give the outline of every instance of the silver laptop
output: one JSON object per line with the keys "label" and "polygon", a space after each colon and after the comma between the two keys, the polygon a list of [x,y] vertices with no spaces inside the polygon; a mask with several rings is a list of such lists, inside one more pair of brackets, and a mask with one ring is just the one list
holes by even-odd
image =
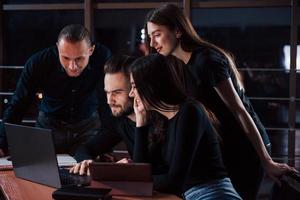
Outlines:
{"label": "silver laptop", "polygon": [[68,170],[64,169],[59,169],[55,152],[51,130],[34,127],[31,127],[13,124],[5,123],[5,127],[6,131],[8,146],[13,166],[14,172],[16,177],[24,179],[46,185],[57,188],[60,188],[64,186],[75,185],[88,185],[90,182],[90,177],[71,174],[68,173]]}

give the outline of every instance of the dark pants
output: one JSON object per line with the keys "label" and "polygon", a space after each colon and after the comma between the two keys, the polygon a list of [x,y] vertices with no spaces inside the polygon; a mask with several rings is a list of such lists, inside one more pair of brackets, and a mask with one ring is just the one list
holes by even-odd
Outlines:
{"label": "dark pants", "polygon": [[[239,194],[243,200],[253,200],[257,199],[257,195],[261,185],[263,178],[264,174],[264,170],[258,157],[254,151],[255,150],[245,153],[239,155],[241,156],[236,155],[235,159],[230,155],[231,160],[228,157],[223,159],[227,168],[228,173],[234,187]],[[268,145],[267,149],[270,154],[271,149]]]}
{"label": "dark pants", "polygon": [[39,115],[36,124],[37,127],[51,129],[53,133],[53,136],[56,153],[67,153],[73,155],[79,145],[86,143],[90,138],[96,135],[98,130],[100,126],[100,122],[98,113],[94,112],[89,118],[73,124],[69,123],[49,117],[44,112],[39,112]]}

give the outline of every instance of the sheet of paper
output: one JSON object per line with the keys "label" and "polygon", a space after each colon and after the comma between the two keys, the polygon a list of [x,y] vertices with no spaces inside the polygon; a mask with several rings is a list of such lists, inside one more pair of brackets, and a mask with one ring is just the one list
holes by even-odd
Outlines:
{"label": "sheet of paper", "polygon": [[3,166],[12,165],[12,162],[6,159],[9,157],[2,157],[4,158],[0,158],[0,166]]}
{"label": "sheet of paper", "polygon": [[57,157],[58,165],[61,166],[72,166],[76,164],[77,163],[75,159],[69,155],[67,154],[58,154]]}
{"label": "sheet of paper", "polygon": [[[69,155],[67,154],[57,154],[57,159],[59,167],[60,166],[72,166],[76,164],[77,163],[75,159]],[[12,165],[12,162],[6,159],[9,157],[2,157],[4,158],[0,158],[0,166],[8,166]]]}
{"label": "sheet of paper", "polygon": [[2,157],[4,158],[0,158],[0,171],[7,170],[12,170],[13,166],[12,168],[12,162],[6,159],[9,157]]}

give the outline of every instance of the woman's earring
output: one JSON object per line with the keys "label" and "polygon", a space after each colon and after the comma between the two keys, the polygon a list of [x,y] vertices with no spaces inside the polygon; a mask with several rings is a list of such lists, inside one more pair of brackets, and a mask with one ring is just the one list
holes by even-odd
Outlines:
{"label": "woman's earring", "polygon": [[176,38],[179,39],[180,39],[180,38],[182,34],[179,30],[177,31],[176,32]]}

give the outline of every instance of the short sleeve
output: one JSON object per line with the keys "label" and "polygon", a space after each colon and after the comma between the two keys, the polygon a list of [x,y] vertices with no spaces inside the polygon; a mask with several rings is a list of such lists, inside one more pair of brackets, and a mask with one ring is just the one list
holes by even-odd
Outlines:
{"label": "short sleeve", "polygon": [[227,79],[230,78],[230,67],[227,60],[226,61],[224,57],[223,59],[220,55],[215,54],[207,57],[207,59],[204,63],[205,66],[207,70],[208,75],[207,79],[208,77],[209,84],[213,87],[214,87],[219,83],[222,81]]}

